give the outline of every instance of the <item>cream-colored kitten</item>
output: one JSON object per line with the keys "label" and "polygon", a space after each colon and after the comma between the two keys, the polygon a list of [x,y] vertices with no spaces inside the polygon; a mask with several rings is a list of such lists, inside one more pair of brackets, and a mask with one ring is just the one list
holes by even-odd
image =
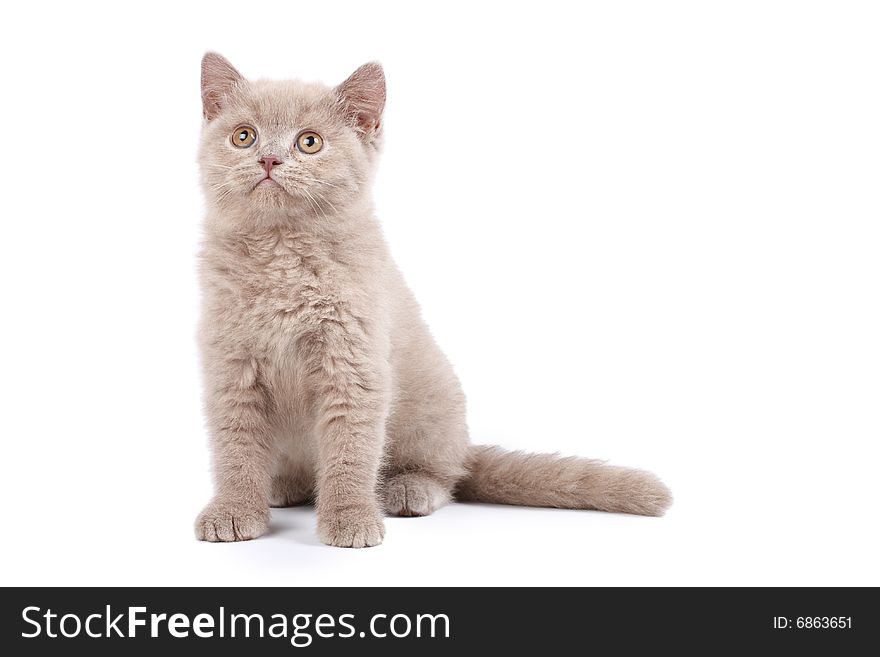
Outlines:
{"label": "cream-colored kitten", "polygon": [[384,538],[383,515],[426,516],[452,499],[660,515],[672,502],[667,488],[651,473],[606,465],[594,460],[506,452],[496,447],[470,446],[465,418],[465,398],[451,366],[430,335],[414,299],[389,254],[372,210],[371,181],[379,150],[385,85],[382,68],[374,63],[363,66],[336,88],[293,81],[247,81],[223,57],[209,52],[202,61],[203,132],[199,154],[207,209],[201,267],[204,302],[200,336],[205,374],[205,405],[213,449],[216,495],[195,521],[197,538],[210,541],[250,540],[266,532],[270,506],[288,506],[315,500],[320,538],[330,545],[349,547],[374,546]]}

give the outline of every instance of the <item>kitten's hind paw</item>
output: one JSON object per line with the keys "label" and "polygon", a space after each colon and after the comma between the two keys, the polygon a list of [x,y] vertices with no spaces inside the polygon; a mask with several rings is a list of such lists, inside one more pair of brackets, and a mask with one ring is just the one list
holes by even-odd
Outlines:
{"label": "kitten's hind paw", "polygon": [[449,501],[450,497],[450,491],[429,475],[422,473],[414,472],[394,475],[385,482],[384,489],[384,502],[386,512],[390,515],[408,517],[417,517],[429,515]]}
{"label": "kitten's hind paw", "polygon": [[251,540],[265,533],[268,527],[268,509],[256,508],[252,506],[236,502],[227,502],[214,500],[199,515],[195,523],[195,533],[198,540],[213,542],[229,542]]}

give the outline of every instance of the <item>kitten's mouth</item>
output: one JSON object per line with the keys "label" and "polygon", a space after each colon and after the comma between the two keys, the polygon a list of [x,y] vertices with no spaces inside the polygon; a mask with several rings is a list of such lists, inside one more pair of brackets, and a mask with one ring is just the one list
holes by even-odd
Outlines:
{"label": "kitten's mouth", "polygon": [[271,177],[267,175],[255,184],[254,189],[267,187],[269,188],[274,187],[281,188],[281,185]]}

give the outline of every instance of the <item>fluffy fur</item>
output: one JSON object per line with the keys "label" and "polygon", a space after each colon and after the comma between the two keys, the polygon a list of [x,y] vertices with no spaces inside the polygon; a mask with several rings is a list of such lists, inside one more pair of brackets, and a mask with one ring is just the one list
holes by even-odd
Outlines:
{"label": "fluffy fur", "polygon": [[[296,81],[247,81],[221,56],[209,52],[202,62],[203,131],[199,158],[207,208],[201,264],[203,306],[200,339],[203,356],[206,413],[213,451],[216,494],[196,520],[196,537],[212,542],[254,539],[267,529],[270,507],[315,502],[320,540],[334,546],[361,547],[379,544],[384,536],[383,515],[426,516],[452,499],[661,515],[671,502],[669,491],[650,473],[605,465],[591,460],[504,452],[498,448],[470,446],[465,418],[465,400],[458,379],[421,318],[419,308],[389,254],[372,210],[371,181],[381,141],[386,82],[379,64],[366,64],[336,88]],[[323,149],[309,156],[293,146],[302,130],[312,130],[323,136]],[[249,148],[234,147],[230,135],[243,123],[255,128],[258,140]],[[271,157],[281,161],[271,169],[272,182],[262,182],[268,173],[259,159]]]}

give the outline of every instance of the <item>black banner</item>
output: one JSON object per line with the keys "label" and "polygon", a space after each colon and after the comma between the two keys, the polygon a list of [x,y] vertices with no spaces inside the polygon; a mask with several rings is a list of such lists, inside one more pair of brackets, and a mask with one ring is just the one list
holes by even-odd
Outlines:
{"label": "black banner", "polygon": [[449,588],[215,588],[8,588],[2,590],[2,647],[10,654],[59,654],[72,649],[84,649],[90,655],[119,655],[129,648],[150,648],[166,654],[193,654],[194,647],[216,654],[240,654],[241,649],[255,649],[258,654],[338,654],[354,650],[380,651],[384,654],[448,655],[457,650],[478,648],[512,654],[586,653],[613,647],[612,654],[630,654],[648,648],[715,654],[720,651],[785,651],[777,654],[864,654],[865,647],[878,645],[878,601],[875,589],[805,588],[784,589],[538,588],[477,589]]}

